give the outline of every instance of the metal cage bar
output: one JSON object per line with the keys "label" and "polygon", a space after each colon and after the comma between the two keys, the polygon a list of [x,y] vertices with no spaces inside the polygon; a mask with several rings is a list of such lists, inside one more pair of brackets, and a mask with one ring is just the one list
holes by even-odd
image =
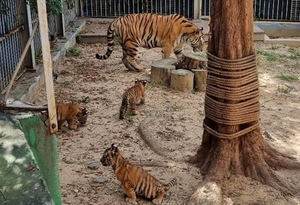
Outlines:
{"label": "metal cage bar", "polygon": [[155,13],[164,14],[166,15],[174,13],[178,13],[185,16],[189,18],[193,18],[193,4],[194,0],[185,0],[187,1],[179,0],[80,0],[81,8],[81,12],[82,16],[93,17],[117,17],[122,16],[127,14],[140,13],[144,13],[148,12]]}
{"label": "metal cage bar", "polygon": [[[21,28],[20,23],[18,17],[18,8],[16,0],[8,0],[3,2],[2,0],[1,5],[4,11],[0,12],[0,92],[4,90],[9,83],[15,69],[15,67],[18,63],[22,51],[21,38]],[[22,68],[20,71],[20,73],[26,69]]]}

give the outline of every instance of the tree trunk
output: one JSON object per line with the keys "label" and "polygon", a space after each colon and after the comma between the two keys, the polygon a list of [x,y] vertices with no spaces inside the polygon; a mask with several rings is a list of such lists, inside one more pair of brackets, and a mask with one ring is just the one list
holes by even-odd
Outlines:
{"label": "tree trunk", "polygon": [[259,113],[260,109],[258,79],[255,58],[253,35],[253,0],[244,0],[240,1],[232,0],[216,0],[211,2],[211,13],[210,28],[211,34],[208,45],[208,71],[207,88],[205,100],[205,118],[203,123],[204,127],[203,137],[201,145],[196,155],[190,159],[190,162],[197,163],[200,167],[206,181],[214,181],[218,183],[222,182],[228,177],[234,174],[240,174],[255,179],[280,190],[286,193],[295,192],[294,188],[283,181],[273,170],[277,168],[300,168],[300,163],[294,161],[290,158],[278,152],[269,146],[263,138],[259,125]]}

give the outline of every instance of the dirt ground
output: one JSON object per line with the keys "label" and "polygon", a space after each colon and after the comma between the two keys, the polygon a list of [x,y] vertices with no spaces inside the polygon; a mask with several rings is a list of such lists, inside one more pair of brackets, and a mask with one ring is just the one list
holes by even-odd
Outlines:
{"label": "dirt ground", "polygon": [[[169,182],[174,176],[179,178],[178,184],[170,189],[162,204],[179,205],[185,205],[202,181],[202,177],[198,168],[183,161],[189,157],[195,154],[201,143],[202,131],[202,121],[204,117],[204,92],[184,92],[173,90],[167,87],[153,84],[150,79],[150,70],[152,62],[161,58],[161,49],[154,49],[150,50],[140,49],[137,58],[145,69],[141,73],[129,72],[121,62],[122,52],[121,48],[117,46],[109,59],[102,61],[95,59],[95,53],[104,54],[107,45],[97,44],[92,45],[77,45],[75,50],[80,51],[78,56],[72,55],[66,58],[54,69],[59,75],[55,84],[56,100],[66,102],[75,101],[88,109],[90,114],[86,125],[75,131],[65,129],[57,133],[60,163],[60,173],[63,204],[78,205],[119,205],[126,204],[122,188],[114,175],[111,167],[105,167],[100,164],[96,170],[87,167],[93,162],[99,163],[103,151],[113,143],[117,143],[124,156],[135,162],[155,162],[159,161],[170,166],[144,166],[150,173],[163,182]],[[267,45],[257,42],[256,46],[261,98],[261,128],[268,142],[282,152],[300,160],[300,109],[299,105],[300,95],[300,48],[294,49],[280,45]],[[222,190],[228,204],[253,205],[269,205],[300,204],[300,196],[283,196],[279,191],[253,180],[240,176],[234,176],[225,182]],[[119,120],[118,116],[121,99],[124,90],[133,85],[136,78],[149,80],[146,89],[146,104],[138,107],[139,115],[135,116],[127,115],[126,120]],[[138,131],[138,126],[150,113],[155,113],[156,119],[148,127],[154,137],[166,151],[170,153],[170,157],[163,157],[153,152],[142,140]],[[298,186],[300,191],[300,172],[292,170],[277,170],[278,174],[285,178],[287,182]],[[36,104],[45,104],[45,92],[42,88]],[[142,205],[151,204],[151,202],[138,197],[138,203]],[[289,78],[285,76],[294,76]]]}

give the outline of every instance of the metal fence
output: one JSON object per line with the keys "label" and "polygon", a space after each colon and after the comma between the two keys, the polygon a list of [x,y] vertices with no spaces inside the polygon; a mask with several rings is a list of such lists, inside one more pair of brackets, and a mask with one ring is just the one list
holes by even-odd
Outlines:
{"label": "metal fence", "polygon": [[[28,1],[12,0],[0,0],[0,93],[3,92],[9,83],[22,54],[24,48],[32,32],[32,29],[38,21],[38,15],[35,10],[30,8]],[[48,15],[49,40],[55,40],[56,37],[64,35],[64,31],[72,20],[74,20],[76,12],[75,3],[64,3],[64,12],[63,17],[58,15]],[[36,33],[35,33],[31,47],[26,55],[19,72],[19,76],[28,69],[35,69],[36,61],[41,59],[41,41],[39,27]]]}
{"label": "metal fence", "polygon": [[91,17],[117,17],[122,16],[127,14],[138,13],[144,13],[148,12],[161,14],[168,15],[166,14],[178,13],[188,18],[193,18],[194,8],[194,0],[80,0],[81,15]]}
{"label": "metal fence", "polygon": [[[36,34],[34,35],[33,42],[33,48],[30,49],[33,49],[33,52],[35,56],[34,55],[34,60],[36,60],[36,56],[37,58],[40,54],[42,49],[41,44],[41,38],[39,32],[40,34],[40,31],[38,27]],[[35,23],[37,23],[38,19],[38,15],[35,11],[31,10],[30,13],[31,19],[31,23],[33,29]]]}
{"label": "metal fence", "polygon": [[[284,21],[300,21],[300,0],[254,0],[254,19],[257,20],[263,20]],[[205,16],[209,16],[210,14],[210,6],[211,0],[202,0],[202,15]]]}
{"label": "metal fence", "polygon": [[0,1],[0,7],[1,11],[0,12],[0,91],[2,91],[8,84],[13,74],[15,67],[17,64],[21,55],[22,50],[21,39],[21,31],[22,27],[19,22],[18,15],[17,0],[11,0],[9,1]]}

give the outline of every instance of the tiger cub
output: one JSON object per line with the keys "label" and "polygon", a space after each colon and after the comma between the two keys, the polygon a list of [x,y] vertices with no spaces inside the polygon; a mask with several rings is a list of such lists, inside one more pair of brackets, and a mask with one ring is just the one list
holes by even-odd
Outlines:
{"label": "tiger cub", "polygon": [[117,178],[121,182],[124,191],[127,196],[126,201],[133,204],[137,204],[136,200],[136,196],[143,196],[149,199],[152,199],[152,203],[156,205],[160,205],[162,202],[167,190],[172,186],[176,184],[177,178],[172,179],[168,184],[163,184],[150,174],[142,168],[134,165],[129,162],[129,160],[122,156],[122,155],[115,144],[112,144],[110,148],[107,148],[104,152],[102,157],[100,160],[103,166],[112,166],[113,169]]}
{"label": "tiger cub", "polygon": [[127,90],[125,92],[122,97],[122,101],[119,114],[119,119],[124,119],[124,117],[128,108],[128,107],[130,104],[131,112],[133,115],[137,115],[138,113],[138,111],[136,111],[136,105],[140,99],[140,103],[143,104],[145,103],[145,86],[147,82],[146,80],[140,80],[136,79],[135,81],[135,85],[130,88]]}
{"label": "tiger cub", "polygon": [[56,103],[56,110],[57,114],[58,128],[61,129],[64,122],[67,121],[69,129],[74,130],[77,128],[76,122],[76,118],[78,120],[80,124],[85,124],[88,116],[88,112],[86,108],[81,108],[78,104],[73,102],[69,103],[65,103],[59,102],[60,103]]}
{"label": "tiger cub", "polygon": [[108,42],[106,54],[102,55],[96,54],[96,58],[102,60],[108,59],[114,50],[114,39],[116,36],[123,50],[123,55],[122,62],[128,70],[135,71],[141,71],[141,66],[136,61],[135,56],[137,55],[138,47],[141,47],[149,49],[157,47],[162,47],[162,58],[168,58],[173,51],[179,61],[182,56],[182,48],[185,43],[191,44],[194,51],[196,51],[205,44],[204,39],[203,27],[200,28],[185,17],[179,14],[162,15],[150,13],[142,13],[140,14],[131,14],[120,17],[111,22],[107,31],[107,42]]}

